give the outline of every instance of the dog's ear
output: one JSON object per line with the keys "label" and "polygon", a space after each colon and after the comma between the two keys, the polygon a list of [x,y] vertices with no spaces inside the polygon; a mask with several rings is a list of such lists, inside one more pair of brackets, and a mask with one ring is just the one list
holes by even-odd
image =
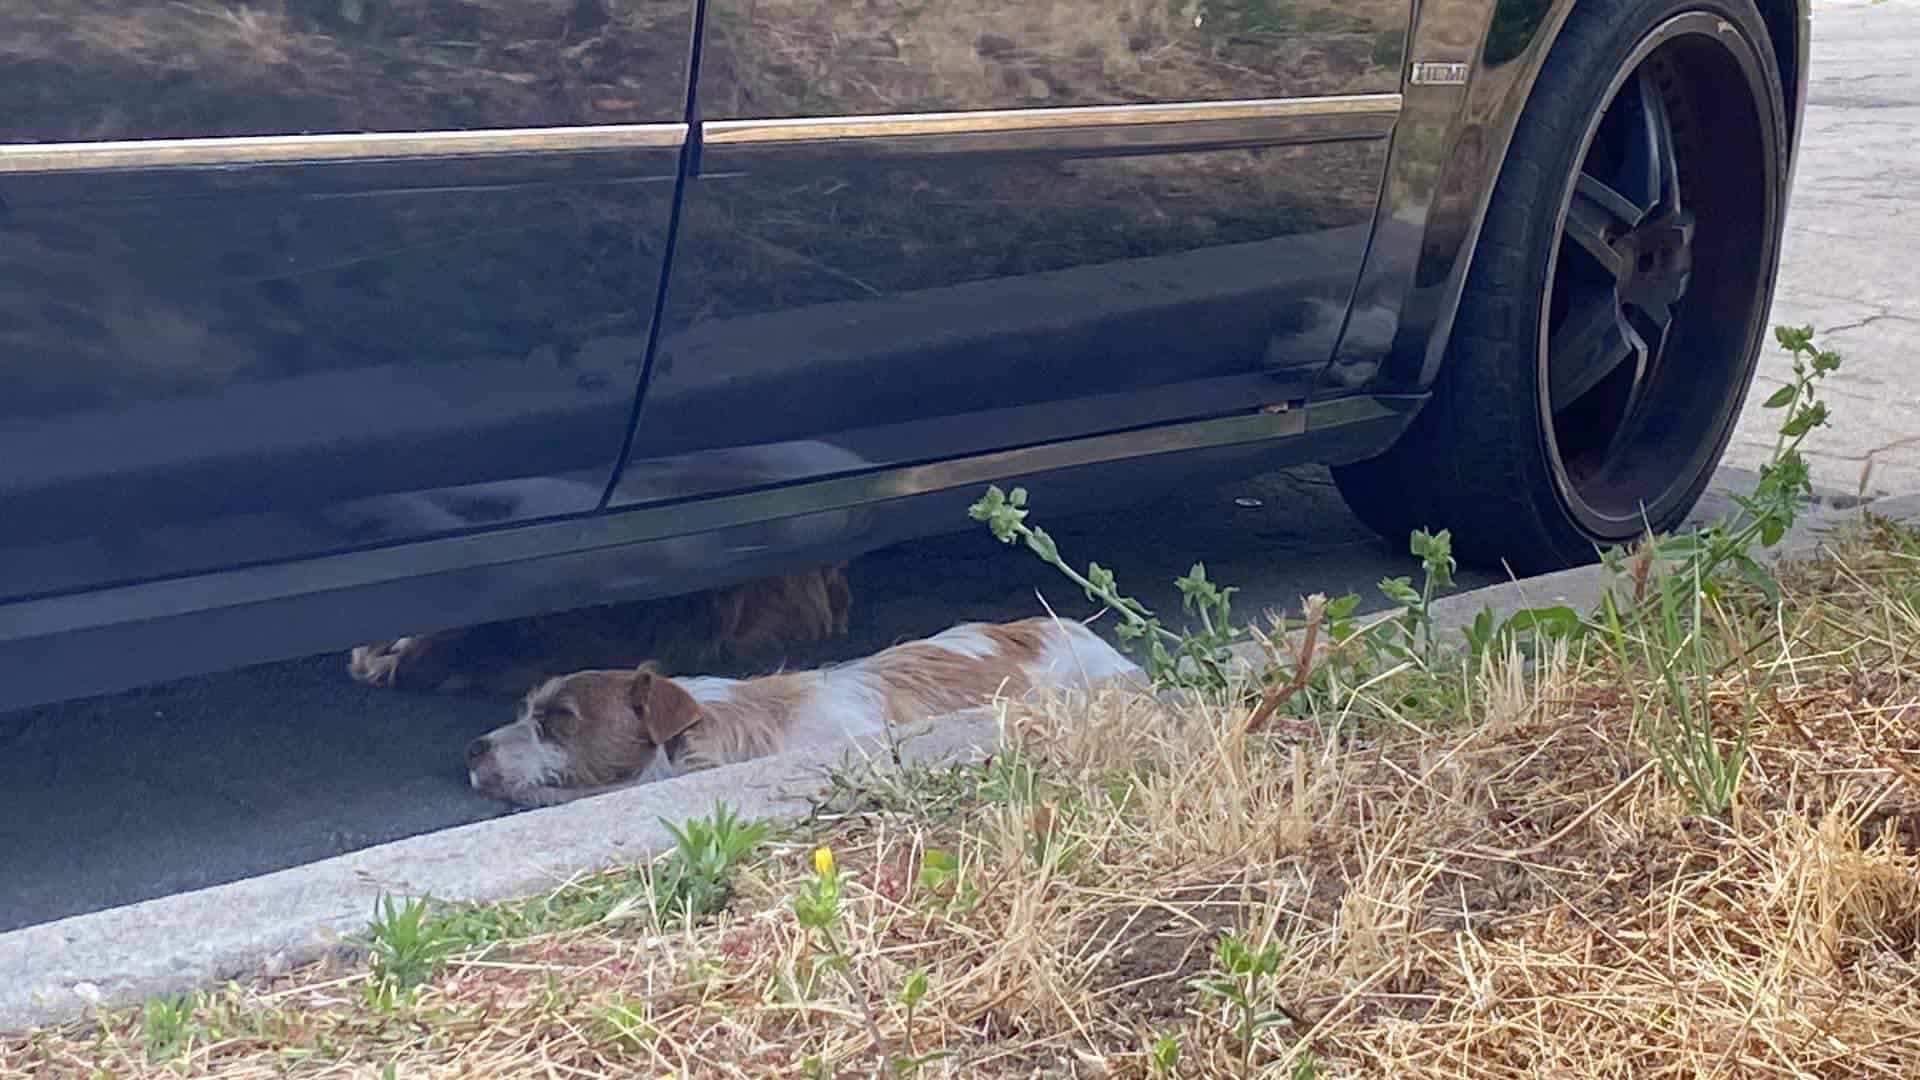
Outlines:
{"label": "dog's ear", "polygon": [[672,680],[646,667],[636,672],[631,692],[631,703],[648,738],[657,746],[663,746],[698,722],[702,715],[701,707],[688,692]]}

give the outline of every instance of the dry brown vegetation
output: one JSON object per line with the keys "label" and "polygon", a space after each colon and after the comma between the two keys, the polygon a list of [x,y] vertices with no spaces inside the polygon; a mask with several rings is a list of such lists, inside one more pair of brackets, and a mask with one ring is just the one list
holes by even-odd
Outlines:
{"label": "dry brown vegetation", "polygon": [[[500,942],[453,959],[408,1004],[369,1005],[366,971],[332,964],[198,998],[155,1053],[152,1009],[0,1042],[0,1076],[232,1076],[395,1076],[872,1075],[890,1057],[946,1053],[917,1067],[920,1076],[1149,1076],[1152,1040],[1178,1039],[1177,1076],[1241,1076],[1244,1050],[1221,1010],[1190,990],[1223,930],[1280,952],[1260,1005],[1287,1018],[1258,1037],[1250,1072],[1267,1076],[1724,1077],[1912,1075],[1920,1026],[1920,537],[1879,524],[1785,574],[1779,607],[1753,594],[1729,601],[1729,649],[1711,693],[1729,717],[1759,672],[1770,672],[1737,805],[1724,820],[1691,816],[1648,753],[1640,724],[1663,707],[1659,687],[1592,645],[1526,662],[1512,654],[1451,675],[1392,675],[1289,733],[1248,735],[1240,708],[1167,711],[1155,700],[1120,696],[1007,710],[1002,748],[982,767],[840,773],[811,818],[739,877],[726,910],[685,930],[659,918],[641,873],[618,870],[506,911],[450,914],[448,927],[505,926]],[[847,876],[834,944],[848,959],[844,977],[819,960],[827,940],[799,925],[791,902],[818,881],[812,847],[828,845]],[[592,897],[594,915],[561,929],[541,919]],[[922,968],[928,991],[910,1015],[898,991]]]}

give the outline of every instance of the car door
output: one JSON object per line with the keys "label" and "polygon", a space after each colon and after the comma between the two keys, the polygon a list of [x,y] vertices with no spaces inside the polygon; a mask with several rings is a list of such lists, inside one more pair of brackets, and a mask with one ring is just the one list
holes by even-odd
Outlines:
{"label": "car door", "polygon": [[658,348],[614,502],[629,505],[967,454],[1183,419],[1282,409],[1302,400],[1337,337],[1365,247],[1395,118],[1411,0],[1064,0],[1019,4],[993,0],[708,0],[696,92],[697,168],[688,182]]}
{"label": "car door", "polygon": [[44,595],[595,510],[611,481],[629,428],[657,297],[684,141],[693,0],[517,0],[513,3],[424,3],[411,0],[36,0],[0,10],[0,597]]}

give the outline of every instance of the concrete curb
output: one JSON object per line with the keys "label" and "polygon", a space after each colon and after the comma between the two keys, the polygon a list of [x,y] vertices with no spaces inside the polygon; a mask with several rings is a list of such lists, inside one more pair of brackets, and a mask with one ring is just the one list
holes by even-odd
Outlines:
{"label": "concrete curb", "polygon": [[[307,963],[341,947],[343,938],[363,932],[381,894],[455,901],[486,901],[538,894],[584,872],[647,860],[674,845],[661,819],[676,822],[708,812],[720,800],[746,818],[794,819],[806,810],[805,794],[817,788],[824,768],[890,752],[883,737],[828,747],[810,748],[567,804],[448,829],[241,881],[36,925],[0,935],[0,1032],[69,1021],[96,1007],[110,1007]],[[997,741],[998,713],[980,708],[953,715],[897,741],[902,760],[933,763],[973,758]]]}
{"label": "concrete curb", "polygon": [[[1596,564],[1501,584],[1439,599],[1434,604],[1435,623],[1449,628],[1469,626],[1480,609],[1491,608],[1498,619],[1524,608],[1563,604],[1583,614],[1596,608],[1614,576],[1604,567]],[[1763,563],[1808,557],[1818,552],[1835,529],[1868,514],[1908,523],[1920,521],[1920,494],[1887,497],[1847,509],[1814,510],[1805,514],[1777,546],[1758,556]]]}
{"label": "concrete curb", "polygon": [[[536,893],[584,872],[648,859],[673,843],[661,822],[704,813],[721,799],[745,817],[787,819],[797,816],[826,766],[887,753],[885,739],[871,738],[846,745],[812,748],[555,807],[453,828],[242,881],[74,917],[0,934],[0,1032],[71,1020],[91,1009],[139,1002],[151,994],[175,992],[306,963],[340,947],[341,938],[362,931],[381,893],[462,901],[497,900]],[[1467,625],[1484,606],[1502,615],[1522,607],[1562,603],[1584,612],[1596,605],[1611,576],[1603,567],[1590,566],[1450,596],[1435,604],[1436,623],[1448,628]],[[997,714],[990,708],[955,714],[898,741],[902,759],[930,763],[976,759],[998,740]],[[1771,555],[1776,559],[1811,555],[1837,525],[1860,517],[1860,509],[1811,512]],[[1871,502],[1864,509],[1895,520],[1920,521],[1920,495]]]}

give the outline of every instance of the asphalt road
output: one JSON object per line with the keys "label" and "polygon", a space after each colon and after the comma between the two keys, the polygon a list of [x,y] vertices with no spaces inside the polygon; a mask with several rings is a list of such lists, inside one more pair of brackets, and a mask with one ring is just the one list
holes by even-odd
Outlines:
{"label": "asphalt road", "polygon": [[[333,654],[0,716],[0,930],[254,875],[502,812],[467,789],[459,751],[469,739],[507,719],[509,707],[488,699],[407,695],[364,689],[345,678],[343,658]],[[1910,258],[1920,247],[1920,83],[1909,58],[1920,55],[1920,13],[1913,4],[1819,3],[1813,97],[1777,312],[1780,319],[1814,322],[1850,359],[1830,390],[1838,414],[1835,429],[1817,446],[1822,485],[1852,491],[1869,460],[1871,490],[1920,490],[1920,439],[1920,375],[1912,346],[1920,344],[1920,304],[1911,291]],[[1378,578],[1413,571],[1404,548],[1372,536],[1345,510],[1322,470],[1300,470],[1188,495],[1133,511],[1048,523],[1071,558],[1114,565],[1126,587],[1160,610],[1178,609],[1170,581],[1201,558],[1216,579],[1240,586],[1245,611],[1293,605],[1308,591],[1371,593]],[[1050,571],[977,530],[877,554],[854,566],[855,633],[835,651],[850,656],[965,619],[1017,617],[1040,611],[1038,592],[1065,611],[1085,604]],[[1751,468],[1771,446],[1771,416],[1756,411],[1745,420],[1728,462]],[[1719,490],[1744,485],[1751,477],[1736,467],[1723,474]],[[1491,583],[1489,574],[1463,574],[1462,588]],[[1764,379],[1784,370],[1770,356]]]}

